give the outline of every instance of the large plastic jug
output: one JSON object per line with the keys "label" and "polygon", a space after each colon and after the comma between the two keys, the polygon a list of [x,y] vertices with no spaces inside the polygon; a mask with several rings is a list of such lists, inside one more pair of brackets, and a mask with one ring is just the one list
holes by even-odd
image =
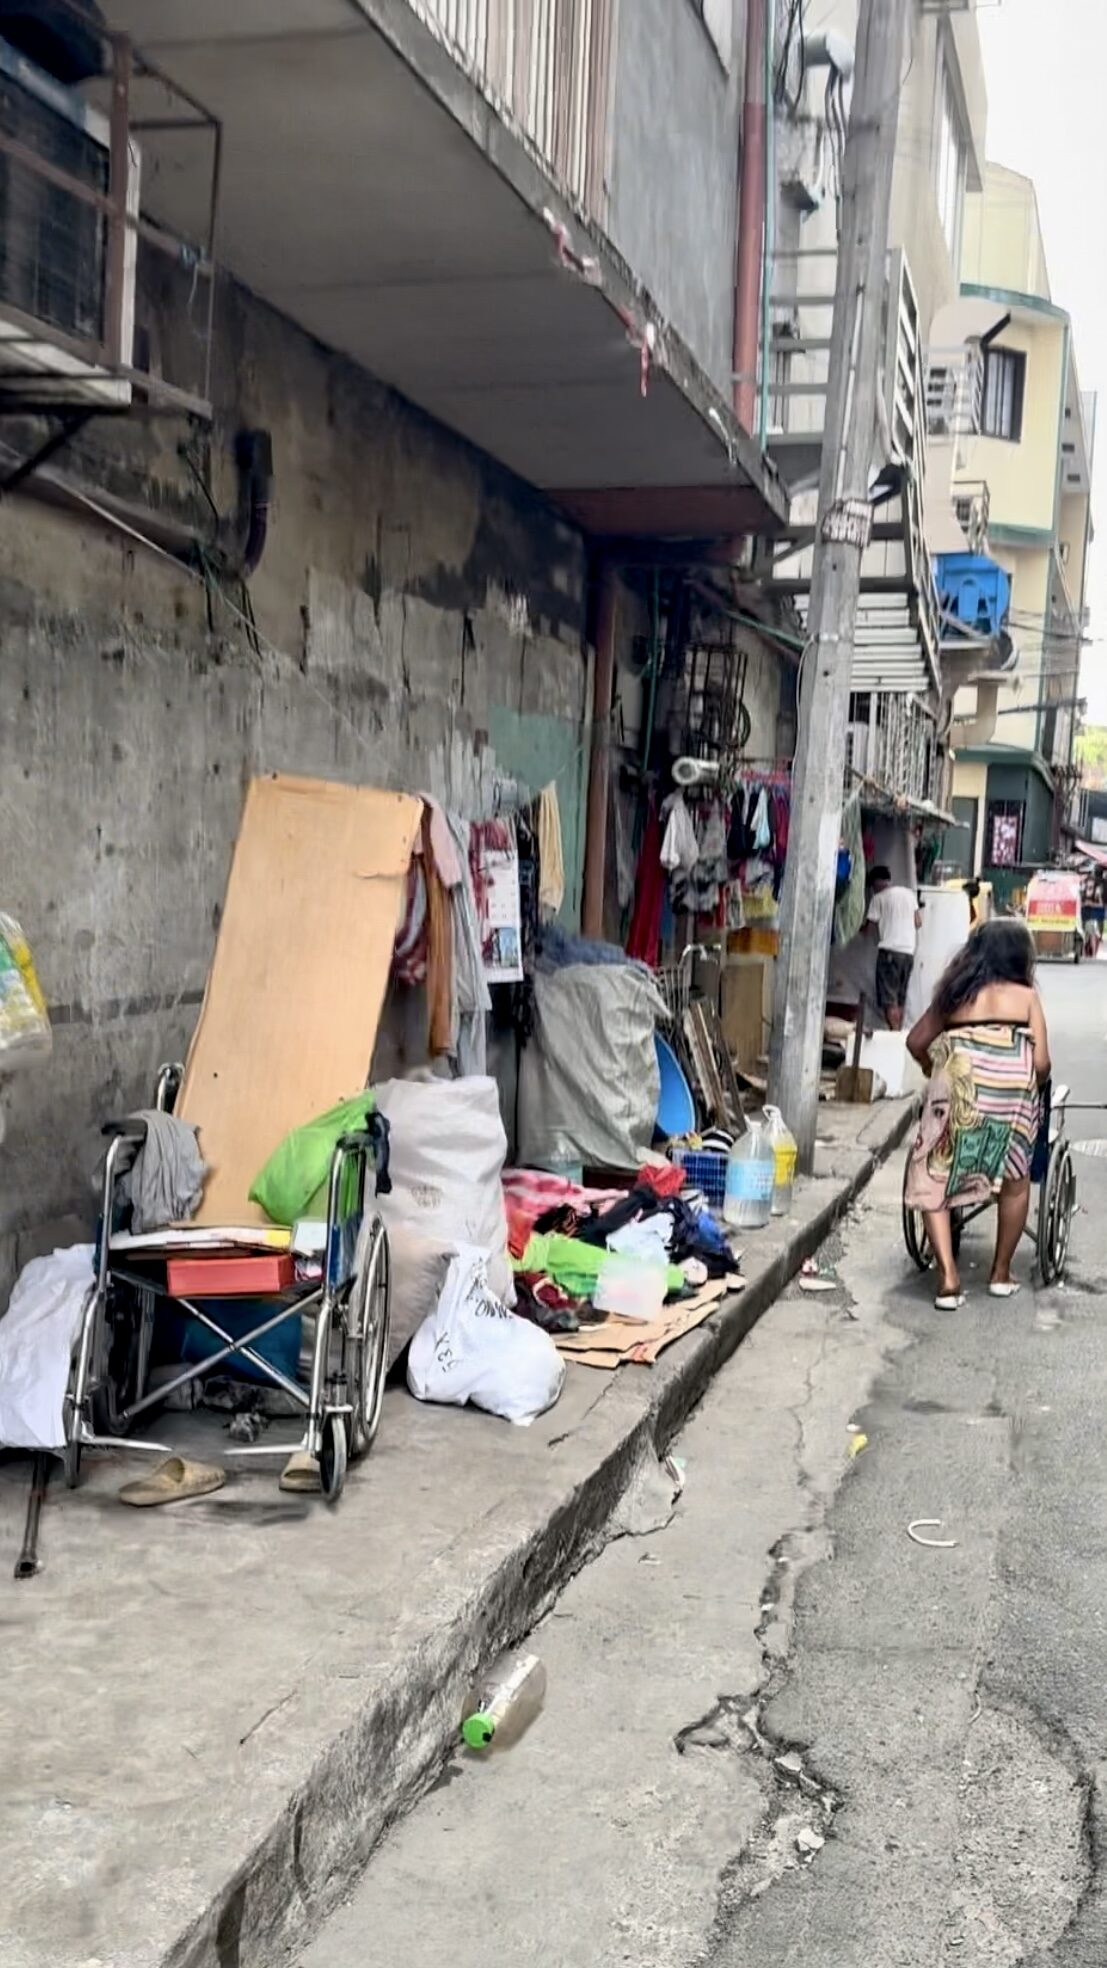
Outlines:
{"label": "large plastic jug", "polygon": [[769,1139],[774,1155],[774,1181],[771,1208],[773,1216],[783,1216],[791,1210],[797,1161],[797,1142],[778,1108],[767,1105],[764,1109]]}
{"label": "large plastic jug", "polygon": [[745,1132],[735,1143],[728,1156],[723,1216],[730,1227],[749,1229],[764,1227],[770,1220],[774,1184],[775,1162],[767,1127],[760,1121],[750,1121]]}

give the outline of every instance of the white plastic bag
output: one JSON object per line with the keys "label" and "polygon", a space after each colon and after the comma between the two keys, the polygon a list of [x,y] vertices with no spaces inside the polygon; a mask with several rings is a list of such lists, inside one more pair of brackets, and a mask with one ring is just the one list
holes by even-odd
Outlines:
{"label": "white plastic bag", "polygon": [[390,1081],[375,1089],[378,1108],[389,1119],[391,1194],[379,1196],[377,1205],[386,1225],[402,1220],[422,1236],[453,1248],[470,1244],[485,1254],[492,1290],[501,1298],[514,1303],[513,1275],[506,1255],[508,1230],[501,1180],[508,1147],[494,1079],[475,1075],[454,1081],[434,1077]]}
{"label": "white plastic bag", "polygon": [[65,1442],[63,1410],[72,1356],[88,1294],[94,1285],[93,1245],[77,1245],[28,1262],[12,1290],[8,1309],[0,1320],[0,1446],[61,1452]]}
{"label": "white plastic bag", "polygon": [[408,1386],[421,1401],[463,1406],[470,1403],[519,1425],[526,1425],[556,1402],[564,1380],[565,1364],[547,1333],[508,1310],[490,1291],[482,1252],[465,1246],[453,1257],[436,1311],[417,1330],[408,1355]]}

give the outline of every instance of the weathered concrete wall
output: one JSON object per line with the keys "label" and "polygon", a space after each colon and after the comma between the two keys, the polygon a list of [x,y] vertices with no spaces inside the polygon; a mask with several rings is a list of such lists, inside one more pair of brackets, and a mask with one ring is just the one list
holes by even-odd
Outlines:
{"label": "weathered concrete wall", "polygon": [[[19,916],[31,941],[57,1026],[53,1060],[0,1088],[8,1128],[0,1153],[0,1300],[13,1267],[47,1238],[59,1217],[91,1215],[90,1179],[103,1120],[149,1101],[158,1061],[183,1055],[204,986],[245,785],[254,771],[276,769],[433,791],[468,812],[487,811],[502,779],[536,786],[557,773],[568,833],[570,896],[580,890],[582,760],[587,757],[584,559],[581,539],[529,490],[238,290],[225,289],[219,315],[214,476],[217,501],[234,504],[230,446],[239,427],[268,427],[273,439],[277,495],[267,549],[251,590],[262,642],[253,649],[240,621],[204,584],[95,519],[68,515],[27,496],[5,502],[0,519],[0,826],[6,848],[0,902]],[[205,511],[175,450],[181,427],[147,426],[99,435],[79,459],[83,474],[168,512]]]}
{"label": "weathered concrete wall", "polygon": [[620,7],[615,72],[610,192],[606,226],[609,236],[720,390],[729,397],[731,389],[738,155],[744,45],[744,5],[734,0],[732,46],[725,65],[693,0],[635,0]]}

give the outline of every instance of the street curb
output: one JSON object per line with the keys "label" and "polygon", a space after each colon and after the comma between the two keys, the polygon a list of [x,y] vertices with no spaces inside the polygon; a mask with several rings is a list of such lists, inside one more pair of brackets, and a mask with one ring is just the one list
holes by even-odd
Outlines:
{"label": "street curb", "polygon": [[322,1749],[305,1781],[194,1923],[157,1960],[157,1968],[270,1968],[290,1958],[349,1891],[378,1841],[435,1781],[456,1741],[458,1716],[475,1666],[529,1632],[574,1575],[602,1548],[612,1513],[642,1460],[662,1452],[727,1360],[907,1133],[915,1112],[913,1102],[897,1103],[876,1143],[843,1151],[855,1162],[846,1174],[823,1176],[800,1192],[806,1202],[818,1190],[818,1204],[760,1269],[755,1245],[746,1258],[747,1287],[644,1376],[611,1376],[610,1399],[600,1400],[573,1435],[574,1470],[558,1475],[511,1547],[470,1578],[464,1596],[442,1606],[441,1623],[379,1685],[355,1717]]}

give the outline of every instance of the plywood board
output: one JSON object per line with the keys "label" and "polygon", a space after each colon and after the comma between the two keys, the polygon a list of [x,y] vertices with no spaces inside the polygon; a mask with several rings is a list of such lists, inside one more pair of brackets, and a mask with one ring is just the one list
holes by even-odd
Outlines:
{"label": "plywood board", "polygon": [[278,774],[251,782],[231,868],[220,932],[175,1112],[198,1127],[200,1146],[210,1171],[195,1223],[245,1225],[265,1217],[248,1199],[249,1185],[287,1132],[364,1088],[370,1067],[410,859],[421,816],[421,802],[403,795]]}

